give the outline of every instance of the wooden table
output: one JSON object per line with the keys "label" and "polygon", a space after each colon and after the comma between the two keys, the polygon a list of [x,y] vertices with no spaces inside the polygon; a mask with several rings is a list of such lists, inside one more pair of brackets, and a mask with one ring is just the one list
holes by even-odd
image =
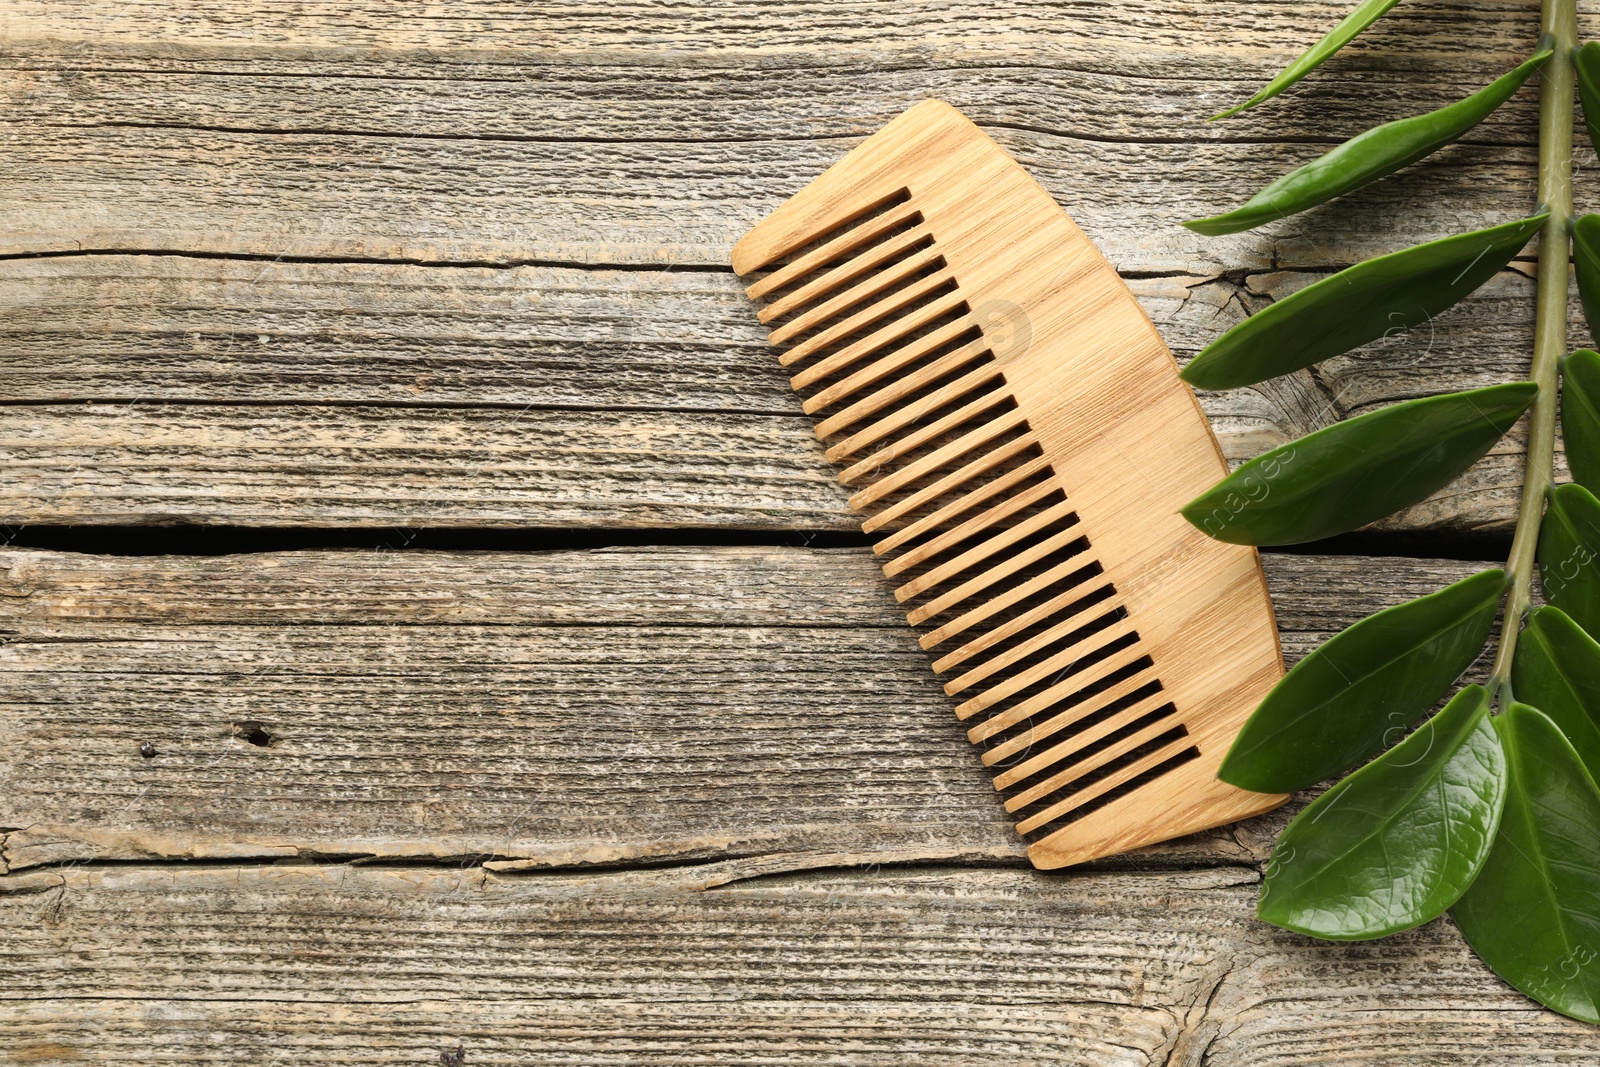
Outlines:
{"label": "wooden table", "polygon": [[[1535,180],[1531,91],[1413,174],[1255,234],[1200,239],[1174,223],[1233,204],[1273,175],[1370,123],[1451,101],[1515,62],[1535,35],[1534,0],[1415,0],[1298,91],[1246,118],[1205,125],[1338,19],[1349,0],[915,0],[909,3],[342,3],[0,0],[5,122],[0,163],[0,522],[0,910],[0,1064],[437,1064],[1586,1064],[1600,1062],[1597,1032],[1538,1009],[1478,964],[1447,919],[1381,942],[1337,946],[1287,934],[1252,918],[1262,864],[1291,811],[1052,876],[1034,873],[873,563],[725,259],[734,238],[868,132],[928,94],[959,105],[1039,177],[1121,270],[1182,359],[1263,302],[1357,257],[1525,214]],[[1521,261],[1434,327],[1205,404],[1234,461],[1358,410],[1523,375],[1532,329],[1530,262]],[[1352,620],[1501,559],[1521,473],[1516,433],[1460,482],[1389,522],[1313,554],[1270,553],[1266,563],[1290,659]]]}

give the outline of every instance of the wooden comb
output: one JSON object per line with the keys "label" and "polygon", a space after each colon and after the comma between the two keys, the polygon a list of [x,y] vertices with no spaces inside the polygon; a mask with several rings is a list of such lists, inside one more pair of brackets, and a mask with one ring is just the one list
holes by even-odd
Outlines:
{"label": "wooden comb", "polygon": [[1240,725],[1283,672],[1272,608],[1255,550],[1210,539],[1180,516],[1179,509],[1228,472],[1208,423],[1156,329],[1112,268],[1057,204],[1002,149],[950,105],[930,99],[900,115],[753,228],[732,250],[734,271],[759,277],[748,289],[798,390],[847,486],[886,565],[934,662],[969,729],[1040,869],[1064,866],[1238,820],[1273,808],[1288,798],[1239,790],[1214,776]]}

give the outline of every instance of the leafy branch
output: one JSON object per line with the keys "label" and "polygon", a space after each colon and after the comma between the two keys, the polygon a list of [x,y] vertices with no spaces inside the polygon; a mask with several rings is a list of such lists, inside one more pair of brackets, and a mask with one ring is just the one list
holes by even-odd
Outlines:
{"label": "leafy branch", "polygon": [[[1233,210],[1184,224],[1205,235],[1239,232],[1320,205],[1405,168],[1460,137],[1540,74],[1539,202],[1529,217],[1368,259],[1271,304],[1210,343],[1182,372],[1199,389],[1252,386],[1429,321],[1489,281],[1539,233],[1535,336],[1528,380],[1402,402],[1336,424],[1256,457],[1187,506],[1184,515],[1210,537],[1253,546],[1301,543],[1356,529],[1426,498],[1478,461],[1526,412],[1529,442],[1517,524],[1507,564],[1364,619],[1309,654],[1268,694],[1241,731],[1218,773],[1241,788],[1286,793],[1350,771],[1285,828],[1263,881],[1258,914],[1271,923],[1321,938],[1349,940],[1386,936],[1450,912],[1474,950],[1510,984],[1556,1011],[1600,1025],[1600,635],[1600,353],[1583,349],[1565,356],[1569,257],[1591,330],[1600,330],[1600,215],[1573,218],[1571,165],[1576,85],[1590,137],[1600,151],[1600,43],[1577,46],[1575,0],[1543,0],[1539,40],[1526,61],[1454,105],[1373,128],[1279,179]],[[1368,0],[1254,96],[1216,118],[1250,109],[1289,88],[1392,9],[1398,0]],[[1479,657],[1503,611],[1494,664],[1482,684],[1468,684],[1424,720]],[[1554,441],[1559,419],[1574,482],[1554,485]],[[1536,568],[1548,604],[1532,608]]]}

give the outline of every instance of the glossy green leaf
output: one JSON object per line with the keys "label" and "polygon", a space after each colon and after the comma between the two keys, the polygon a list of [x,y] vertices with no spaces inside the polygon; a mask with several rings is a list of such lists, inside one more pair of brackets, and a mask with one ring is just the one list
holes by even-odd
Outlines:
{"label": "glossy green leaf", "polygon": [[1418,501],[1452,481],[1474,463],[1512,426],[1538,393],[1534,382],[1516,382],[1400,403],[1344,421],[1277,448],[1246,463],[1181,510],[1191,523],[1214,539],[1240,544],[1281,545],[1315,540],[1355,529]]}
{"label": "glossy green leaf", "polygon": [[1496,842],[1477,879],[1450,912],[1471,947],[1496,973],[1525,994],[1556,1011],[1590,1023],[1600,1023],[1600,792],[1569,742],[1551,720],[1533,708],[1518,702],[1495,720],[1508,767],[1509,785]]}
{"label": "glossy green leaf", "polygon": [[1246,386],[1298,370],[1371,341],[1419,326],[1473,292],[1508,263],[1544,223],[1544,215],[1430,242],[1359,263],[1274,302],[1226,332],[1190,361],[1181,376],[1197,388],[1217,390]]}
{"label": "glossy green leaf", "polygon": [[1434,705],[1476,658],[1488,637],[1506,582],[1503,570],[1488,570],[1434,593],[1379,612],[1347,628],[1300,661],[1272,690],[1242,728],[1217,773],[1221,779],[1250,790],[1269,793],[1299,790],[1343,771],[1400,739],[1421,714]]}
{"label": "glossy green leaf", "polygon": [[1573,57],[1575,73],[1587,131],[1592,145],[1600,153],[1600,43],[1589,42],[1574,50]]}
{"label": "glossy green leaf", "polygon": [[1600,339],[1600,215],[1586,214],[1578,218],[1571,224],[1572,252],[1580,299],[1592,338]]}
{"label": "glossy green leaf", "polygon": [[1559,608],[1592,636],[1600,636],[1600,500],[1585,488],[1574,483],[1552,488],[1540,533],[1538,556],[1541,580],[1549,603]]}
{"label": "glossy green leaf", "polygon": [[1206,235],[1219,235],[1237,232],[1292,215],[1355,190],[1411,164],[1456,140],[1510,98],[1553,53],[1547,48],[1473,95],[1441,109],[1375,127],[1336,147],[1328,153],[1272,182],[1239,208],[1225,214],[1183,223],[1189,230]]}
{"label": "glossy green leaf", "polygon": [[1566,455],[1574,480],[1594,493],[1600,493],[1600,353],[1584,349],[1571,353],[1562,361],[1561,406],[1561,421]]}
{"label": "glossy green leaf", "polygon": [[1572,744],[1592,777],[1600,778],[1600,645],[1559,609],[1547,606],[1534,611],[1518,638],[1512,680],[1517,699],[1540,709],[1555,722]]}
{"label": "glossy green leaf", "polygon": [[1505,793],[1505,762],[1488,713],[1488,696],[1480,685],[1460,691],[1442,711],[1397,745],[1326,792],[1297,816],[1280,836],[1264,879],[1258,913],[1265,921],[1312,936],[1343,940],[1375,938],[1413,927],[1444,913],[1468,889],[1491,851]]}
{"label": "glossy green leaf", "polygon": [[1364,0],[1329,33],[1280,73],[1248,100],[1213,117],[1213,120],[1230,116],[1251,108],[1277,95],[1313,71],[1393,7],[1399,0]]}

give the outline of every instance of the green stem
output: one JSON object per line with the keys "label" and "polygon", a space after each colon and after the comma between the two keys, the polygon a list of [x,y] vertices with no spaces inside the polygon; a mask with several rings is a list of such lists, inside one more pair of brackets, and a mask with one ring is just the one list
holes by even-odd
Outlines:
{"label": "green stem", "polygon": [[1540,387],[1530,415],[1525,474],[1516,530],[1507,566],[1508,591],[1501,637],[1489,685],[1503,710],[1512,701],[1511,669],[1522,621],[1531,604],[1531,587],[1540,525],[1552,474],[1557,408],[1558,364],[1566,349],[1568,306],[1569,223],[1572,213],[1571,177],[1574,116],[1574,75],[1571,55],[1577,44],[1576,0],[1543,0],[1541,30],[1553,38],[1554,54],[1541,71],[1539,138],[1539,198],[1549,215],[1541,234],[1537,275],[1536,330],[1530,377]]}

